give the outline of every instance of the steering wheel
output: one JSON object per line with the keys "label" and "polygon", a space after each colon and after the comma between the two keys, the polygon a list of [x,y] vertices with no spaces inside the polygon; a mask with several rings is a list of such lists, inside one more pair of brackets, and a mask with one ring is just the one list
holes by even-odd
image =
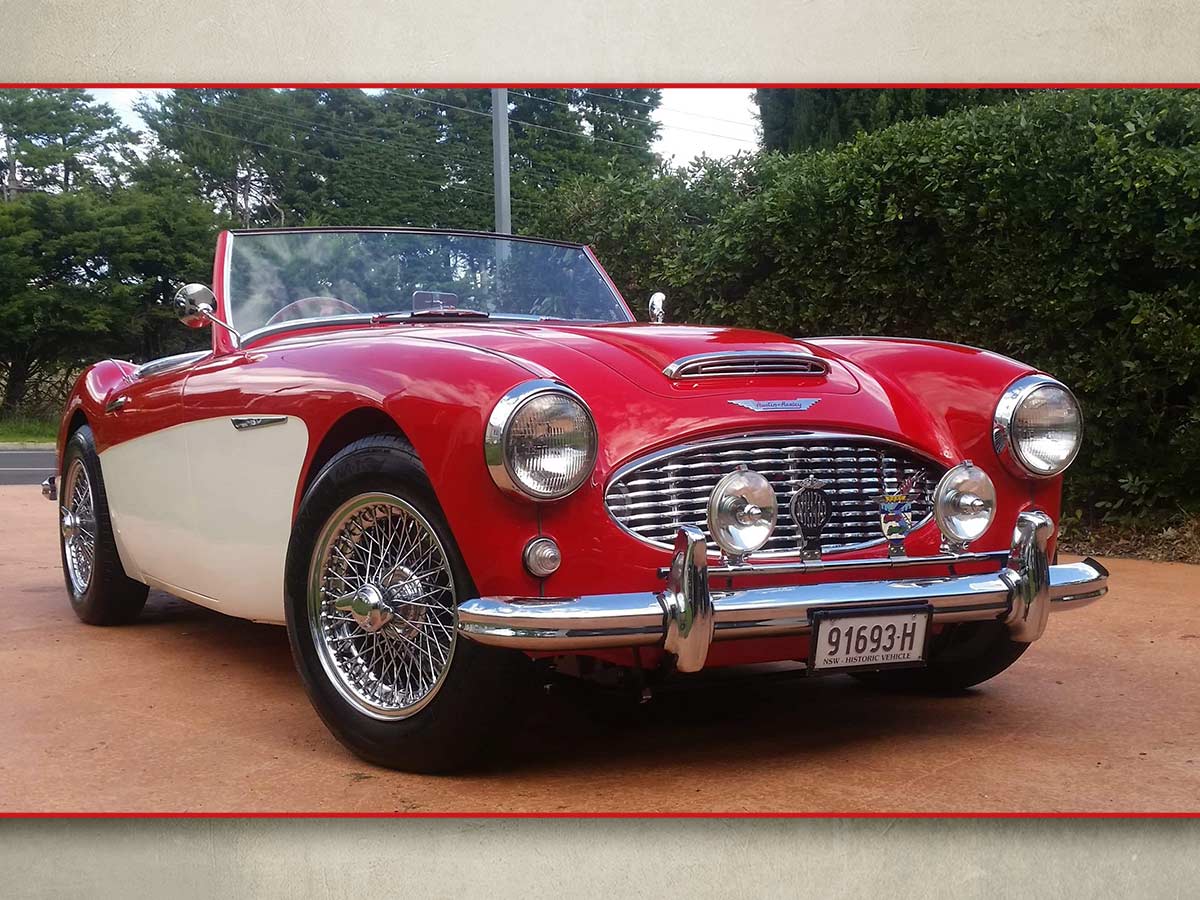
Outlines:
{"label": "steering wheel", "polygon": [[317,295],[303,298],[287,304],[272,315],[265,324],[267,326],[296,319],[317,318],[342,314],[352,314],[361,312],[358,308],[343,300],[334,297]]}

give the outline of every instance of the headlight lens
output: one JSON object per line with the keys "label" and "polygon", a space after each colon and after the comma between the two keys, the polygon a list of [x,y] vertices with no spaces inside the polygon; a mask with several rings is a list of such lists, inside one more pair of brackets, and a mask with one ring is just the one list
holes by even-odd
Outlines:
{"label": "headlight lens", "polygon": [[1015,462],[1023,474],[1044,477],[1060,474],[1071,464],[1078,452],[1082,434],[1082,418],[1078,401],[1064,385],[1043,376],[1029,376],[1014,383],[1002,398],[996,412],[995,441],[998,453],[1010,466]]}
{"label": "headlight lens", "polygon": [[994,485],[987,473],[967,460],[951,469],[943,477],[936,488],[934,500],[934,514],[939,528],[948,540],[954,544],[965,545],[980,538],[990,525],[994,516],[996,498]]}
{"label": "headlight lens", "polygon": [[504,396],[494,409],[485,434],[485,457],[493,478],[502,489],[519,492],[534,499],[547,500],[562,498],[573,492],[588,478],[595,464],[597,449],[596,429],[590,413],[581,398],[564,386],[540,380],[520,385]]}
{"label": "headlight lens", "polygon": [[712,538],[724,552],[734,557],[741,557],[762,547],[772,535],[777,519],[777,501],[773,487],[763,476],[748,470],[738,470],[727,475],[718,483],[710,496],[708,507],[708,526]]}

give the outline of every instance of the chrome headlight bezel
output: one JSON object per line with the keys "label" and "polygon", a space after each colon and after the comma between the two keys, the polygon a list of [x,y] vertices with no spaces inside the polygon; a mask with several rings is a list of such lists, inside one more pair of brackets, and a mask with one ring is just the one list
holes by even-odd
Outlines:
{"label": "chrome headlight bezel", "polygon": [[[544,379],[535,379],[520,384],[506,392],[495,405],[485,427],[484,442],[485,463],[494,482],[503,491],[526,500],[545,502],[560,500],[577,491],[588,479],[594,469],[598,453],[598,436],[593,416],[585,401],[573,390],[560,382]],[[508,452],[508,440],[510,428],[518,413],[532,400],[550,393],[560,394],[579,406],[584,414],[590,430],[590,444],[585,463],[577,475],[564,490],[552,493],[541,491],[525,482],[513,471]]]}
{"label": "chrome headlight bezel", "polygon": [[[1082,408],[1071,390],[1057,380],[1045,375],[1028,375],[1014,381],[1002,394],[994,413],[992,437],[994,450],[1002,463],[1010,472],[1023,478],[1047,479],[1060,476],[1073,463],[1082,445],[1083,429]],[[1023,404],[1038,391],[1048,387],[1058,389],[1065,393],[1075,407],[1079,425],[1075,444],[1065,462],[1053,471],[1043,471],[1028,463],[1012,433],[1013,423]]]}

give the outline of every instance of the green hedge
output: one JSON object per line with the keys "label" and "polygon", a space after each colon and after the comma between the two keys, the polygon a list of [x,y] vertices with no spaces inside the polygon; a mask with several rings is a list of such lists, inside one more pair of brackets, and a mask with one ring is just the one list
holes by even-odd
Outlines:
{"label": "green hedge", "polygon": [[549,199],[535,225],[538,231],[589,241],[636,306],[654,289],[666,290],[673,320],[757,326],[796,335],[865,333],[932,337],[983,346],[1026,361],[1061,378],[1080,395],[1087,421],[1085,448],[1067,480],[1070,507],[1115,514],[1196,511],[1200,503],[1200,92],[1164,91],[1071,91],[1038,93],[1007,104],[893,126],[828,151],[794,156],[764,155],[631,182],[576,182]]}

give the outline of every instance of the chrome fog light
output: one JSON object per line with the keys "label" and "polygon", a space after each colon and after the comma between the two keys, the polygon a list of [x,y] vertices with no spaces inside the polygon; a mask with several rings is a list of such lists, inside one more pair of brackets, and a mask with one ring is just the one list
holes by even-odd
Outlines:
{"label": "chrome fog light", "polygon": [[544,537],[532,539],[524,550],[523,557],[525,566],[530,573],[536,577],[542,578],[550,576],[559,569],[562,560],[561,551],[554,540]]}
{"label": "chrome fog light", "polygon": [[968,460],[953,467],[941,479],[934,493],[934,515],[938,526],[948,542],[960,546],[965,546],[981,537],[990,525],[994,516],[996,497],[994,485],[987,473]]}
{"label": "chrome fog light", "polygon": [[774,490],[766,478],[753,471],[741,469],[724,476],[710,495],[708,507],[708,528],[713,539],[729,557],[740,558],[762,547],[770,537],[777,521],[777,502]]}

